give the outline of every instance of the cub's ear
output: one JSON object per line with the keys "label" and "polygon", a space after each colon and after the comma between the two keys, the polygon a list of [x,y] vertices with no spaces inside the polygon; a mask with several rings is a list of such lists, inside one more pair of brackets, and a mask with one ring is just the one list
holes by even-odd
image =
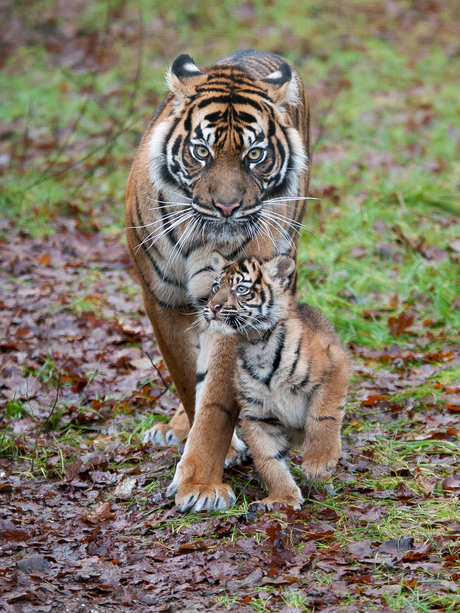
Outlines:
{"label": "cub's ear", "polygon": [[295,269],[295,261],[289,255],[278,255],[263,264],[262,268],[266,273],[271,281],[280,285],[284,290],[289,284],[290,278]]}
{"label": "cub's ear", "polygon": [[220,273],[225,266],[229,263],[229,260],[217,250],[212,251],[212,266],[216,273]]}
{"label": "cub's ear", "polygon": [[265,85],[269,95],[275,103],[279,105],[288,104],[298,106],[300,102],[299,81],[297,77],[290,67],[288,63],[282,63],[276,71],[261,80]]}
{"label": "cub's ear", "polygon": [[203,84],[207,79],[207,75],[200,70],[189,55],[183,54],[176,58],[166,76],[167,87],[170,91],[180,98],[188,98],[193,95],[197,86]]}

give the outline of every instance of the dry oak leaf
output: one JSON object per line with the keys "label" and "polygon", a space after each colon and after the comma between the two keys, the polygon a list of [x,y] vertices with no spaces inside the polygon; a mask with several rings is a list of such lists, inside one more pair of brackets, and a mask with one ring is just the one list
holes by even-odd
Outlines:
{"label": "dry oak leaf", "polygon": [[397,318],[391,316],[388,320],[388,324],[390,332],[393,336],[398,336],[406,332],[409,327],[414,323],[415,315],[412,313],[408,313],[403,311]]}
{"label": "dry oak leaf", "polygon": [[0,538],[1,538],[7,541],[13,541],[18,542],[30,540],[31,536],[27,530],[18,527],[10,521],[4,520],[0,520]]}
{"label": "dry oak leaf", "polygon": [[86,516],[83,519],[92,523],[98,523],[105,520],[110,519],[114,519],[115,515],[111,510],[111,503],[107,502],[103,503],[101,502],[96,509],[94,509]]}

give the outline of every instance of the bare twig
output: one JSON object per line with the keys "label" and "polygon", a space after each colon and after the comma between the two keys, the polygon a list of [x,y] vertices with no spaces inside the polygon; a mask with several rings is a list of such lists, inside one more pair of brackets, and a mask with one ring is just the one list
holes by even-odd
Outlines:
{"label": "bare twig", "polygon": [[[52,168],[55,166],[59,158],[65,149],[70,138],[77,129],[79,124],[85,113],[92,96],[88,94],[67,136],[59,147],[55,155],[53,160],[51,160],[36,181],[35,181],[24,190],[26,191],[48,180],[47,176]],[[102,40],[100,44],[102,51],[106,46],[112,12],[112,10],[109,2],[109,8],[107,14],[106,21],[102,30],[103,34]],[[88,92],[92,91],[95,82],[98,75],[98,69],[94,72],[93,72]]]}
{"label": "bare twig", "polygon": [[36,454],[36,450],[39,436],[44,429],[54,413],[56,408],[59,397],[60,388],[61,380],[61,374],[59,371],[57,384],[56,397],[54,403],[50,412],[46,419],[37,431],[34,443],[33,454],[31,468],[30,472],[32,473],[33,471]]}
{"label": "bare twig", "polygon": [[337,99],[340,87],[339,89],[338,85],[333,92],[333,94],[329,104],[323,116],[324,119],[319,126],[319,133],[315,141],[312,145],[312,149],[314,152],[318,145],[325,135],[330,125],[326,123],[327,120],[334,106]]}
{"label": "bare twig", "polygon": [[[125,131],[124,128],[128,120],[134,113],[136,98],[139,87],[142,70],[142,63],[144,44],[144,34],[145,34],[142,11],[140,10],[139,15],[140,29],[141,33],[138,54],[138,58],[136,71],[133,88],[130,95],[130,103],[127,113],[121,121],[116,118],[110,117],[115,120],[116,126],[119,130],[116,138],[109,140],[103,147],[107,146],[107,150],[104,155],[110,155],[117,138]],[[87,182],[99,164],[95,164],[92,169],[88,169],[86,176],[80,182],[71,193],[69,198],[72,199],[75,195]],[[129,125],[132,125],[138,120],[136,119]],[[100,107],[102,108],[100,101],[97,101]]]}
{"label": "bare twig", "polygon": [[165,388],[165,392],[166,391],[169,389],[170,384],[166,383],[160,371],[153,361],[152,357],[151,356],[148,352],[145,351],[144,353],[146,354],[150,361],[152,366],[156,371],[160,378]]}

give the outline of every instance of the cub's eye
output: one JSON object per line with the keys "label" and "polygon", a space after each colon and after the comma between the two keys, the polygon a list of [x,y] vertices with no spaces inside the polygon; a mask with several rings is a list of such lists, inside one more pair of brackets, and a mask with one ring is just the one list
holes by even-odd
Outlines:
{"label": "cub's eye", "polygon": [[194,150],[196,154],[198,157],[203,159],[207,158],[210,154],[208,148],[202,145],[195,145]]}
{"label": "cub's eye", "polygon": [[260,160],[262,156],[263,150],[260,148],[253,148],[248,152],[247,156],[249,160],[254,161]]}
{"label": "cub's eye", "polygon": [[220,288],[220,284],[217,282],[215,282],[212,286],[212,291],[213,293],[217,293],[218,292]]}
{"label": "cub's eye", "polygon": [[247,287],[243,285],[239,285],[236,289],[237,293],[241,295],[245,295],[249,293],[250,291],[251,290]]}

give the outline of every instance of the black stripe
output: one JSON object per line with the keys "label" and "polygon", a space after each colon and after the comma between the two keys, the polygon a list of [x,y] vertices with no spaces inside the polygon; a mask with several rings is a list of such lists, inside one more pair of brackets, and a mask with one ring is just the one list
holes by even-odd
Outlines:
{"label": "black stripe", "polygon": [[252,378],[261,383],[264,383],[264,378],[261,379],[254,370],[252,366],[252,365],[247,362],[243,352],[239,352],[239,356],[242,361],[243,368]]}
{"label": "black stripe", "polygon": [[213,267],[209,265],[200,269],[191,276],[191,278],[193,278],[204,272],[212,271],[215,272]]}
{"label": "black stripe", "polygon": [[263,423],[269,425],[275,426],[279,426],[281,425],[280,421],[276,418],[271,418],[269,417],[265,418],[254,416],[246,415],[248,416],[245,416],[249,421]]}
{"label": "black stripe", "polygon": [[196,380],[197,385],[202,382],[203,382],[206,377],[208,371],[204,371],[206,372],[197,373]]}
{"label": "black stripe", "polygon": [[289,377],[291,377],[294,373],[297,366],[298,361],[300,356],[301,345],[302,343],[302,339],[299,339],[299,341],[295,354],[296,356],[294,361],[291,367],[290,374],[289,372]]}
{"label": "black stripe", "polygon": [[185,311],[193,306],[189,304],[171,305],[165,302],[158,298],[151,288],[149,284],[142,273],[135,259],[131,258],[136,269],[136,271],[140,278],[152,297],[158,305],[164,308],[169,309]]}
{"label": "black stripe", "polygon": [[225,256],[228,260],[232,260],[236,258],[236,257],[252,239],[252,236],[251,236],[244,240],[242,244],[233,251]]}
{"label": "black stripe", "polygon": [[278,346],[276,351],[275,358],[273,364],[272,370],[268,378],[267,386],[268,386],[273,376],[277,370],[280,364],[282,356],[282,352],[284,347],[285,335],[285,328],[283,323],[282,325],[282,330],[278,342]]}
{"label": "black stripe", "polygon": [[266,344],[267,344],[272,335],[274,330],[273,328],[269,328],[263,335],[261,340]]}
{"label": "black stripe", "polygon": [[[153,258],[149,250],[153,249],[158,255],[162,256],[158,249],[154,244],[148,245],[144,242],[140,238],[136,228],[132,228],[136,237],[142,243],[142,249],[147,256],[155,271],[164,282],[183,289],[186,289],[186,285],[179,280],[169,276],[161,269]],[[140,210],[136,188],[135,186],[136,211],[140,225],[145,226]],[[134,226],[132,217],[131,216],[131,222]]]}
{"label": "black stripe", "polygon": [[197,307],[201,308],[207,305],[209,299],[209,295],[205,295],[207,296],[202,296],[195,298],[194,299],[194,303]]}
{"label": "black stripe", "polygon": [[[215,103],[248,105],[254,108],[260,112],[264,111],[264,106],[252,99],[244,97],[244,92],[242,92],[243,95],[234,93],[229,95],[228,92],[220,96],[215,96],[207,98],[197,104],[197,108],[201,109],[207,106]],[[257,95],[268,100],[269,98],[258,93]]]}
{"label": "black stripe", "polygon": [[281,450],[272,458],[276,460],[279,461],[280,461],[284,459],[288,454],[288,450],[286,448]]}
{"label": "black stripe", "polygon": [[332,420],[336,421],[336,418],[332,416],[323,416],[321,417],[316,417],[312,418],[318,421]]}
{"label": "black stripe", "polygon": [[[138,224],[141,226],[145,226],[145,224],[141,213],[140,208],[137,192],[137,187],[135,184],[135,194],[136,212],[138,219]],[[162,256],[157,247],[153,244],[151,247],[161,258]],[[145,249],[143,245],[144,250],[149,256],[150,258],[150,254]],[[134,229],[135,231],[136,237],[138,237],[139,239],[136,229]],[[131,221],[132,225],[134,225],[132,218]],[[163,198],[158,198],[161,199]]]}

